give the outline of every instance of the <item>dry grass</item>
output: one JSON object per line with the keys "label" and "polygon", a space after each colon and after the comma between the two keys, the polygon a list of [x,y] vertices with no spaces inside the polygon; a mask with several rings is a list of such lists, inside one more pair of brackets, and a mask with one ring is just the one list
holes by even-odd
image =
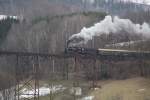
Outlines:
{"label": "dry grass", "polygon": [[[100,81],[99,84],[100,86],[101,84],[102,88],[98,90],[91,90],[90,93],[89,93],[88,89],[87,91],[89,94],[90,96],[94,96],[95,97],[94,100],[150,100],[150,79],[142,78],[131,78],[133,79],[121,80],[112,80]],[[74,100],[72,94],[71,96],[68,92],[68,90],[64,91],[66,92],[54,94],[52,96],[53,99],[51,100]],[[72,82],[70,81],[60,81],[58,82],[49,82],[51,83],[58,84],[58,83],[69,88],[72,87]],[[40,100],[50,100],[50,95],[48,95],[46,96],[40,97]],[[42,82],[43,85],[46,82]],[[87,81],[86,83],[88,84]],[[83,82],[82,84],[84,84]]]}
{"label": "dry grass", "polygon": [[[95,97],[95,99],[93,100],[150,100],[150,79],[140,78],[134,78],[132,79],[123,80],[105,81],[107,82],[103,81],[102,84],[102,88],[98,90],[96,90],[92,92],[91,91],[91,95],[94,95]],[[101,84],[101,82],[98,83]]]}

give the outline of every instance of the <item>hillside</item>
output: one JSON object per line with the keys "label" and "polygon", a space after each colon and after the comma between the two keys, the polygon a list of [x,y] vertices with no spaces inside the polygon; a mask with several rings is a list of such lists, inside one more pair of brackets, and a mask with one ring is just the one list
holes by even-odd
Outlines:
{"label": "hillside", "polygon": [[[59,52],[63,51],[66,45],[66,42],[72,34],[78,33],[84,27],[88,27],[93,26],[95,22],[96,23],[103,19],[105,17],[106,13],[100,12],[83,12],[79,13],[74,13],[58,15],[50,16],[36,16],[31,19],[30,20],[26,19],[22,22],[13,26],[9,32],[10,33],[4,41],[5,42],[1,45],[1,49],[6,50],[23,51],[27,51],[46,52]],[[109,36],[105,35],[105,34],[100,37],[95,37],[93,41],[89,41],[87,45],[83,45],[84,47],[101,48],[105,47],[105,45],[120,42],[124,42],[133,41],[141,39],[141,36],[133,35],[125,32],[120,33],[116,34],[110,34]],[[150,42],[148,42],[141,46],[141,44],[131,47],[129,47],[133,49],[142,48],[146,50],[149,50],[148,43]],[[140,15],[140,20],[137,21],[139,22],[143,22],[143,20],[149,20],[149,15],[145,13],[146,17],[143,17],[143,19]],[[133,22],[134,21],[134,17],[130,14],[129,17],[133,18]],[[92,47],[91,43],[95,43]]]}
{"label": "hillside", "polygon": [[1,0],[0,3],[0,12],[4,14],[11,14],[28,16],[41,15],[51,15],[68,13],[86,11],[105,11],[112,14],[117,14],[121,15],[130,11],[144,11],[149,9],[150,8],[149,5],[133,1],[130,1],[126,2],[123,0],[41,0],[43,1],[39,0]]}
{"label": "hillside", "polygon": [[[19,24],[14,26],[11,30],[9,35],[7,37],[4,44],[1,47],[6,50],[25,51],[44,52],[58,52],[63,51],[66,45],[66,42],[71,35],[78,32],[85,26],[89,27],[90,26],[94,24],[96,22],[103,19],[105,17],[106,13],[101,13],[93,12],[83,13],[78,13],[66,14],[59,16],[52,16],[54,17],[49,16],[41,17],[42,16],[36,17],[29,23],[25,21]],[[17,32],[16,30],[17,28]],[[10,44],[11,42],[11,46]]]}

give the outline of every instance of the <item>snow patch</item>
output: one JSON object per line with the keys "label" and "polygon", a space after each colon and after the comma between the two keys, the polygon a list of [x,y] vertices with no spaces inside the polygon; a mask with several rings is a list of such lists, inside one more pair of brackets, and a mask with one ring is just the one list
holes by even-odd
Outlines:
{"label": "snow patch", "polygon": [[14,89],[16,88],[12,87],[11,88],[3,90],[0,91],[0,100],[15,100],[15,94]]}
{"label": "snow patch", "polygon": [[[39,88],[39,96],[45,96],[51,93],[54,93],[63,92],[66,88],[61,85],[53,85],[49,87],[47,86],[49,85],[45,85]],[[7,97],[5,96],[7,95],[8,100],[15,100],[15,91],[14,93],[15,88],[13,87],[9,89],[7,89],[0,91],[0,100],[4,100],[7,99],[3,97]],[[34,97],[35,90],[33,88],[32,90],[27,88],[22,88],[24,89],[20,90],[20,96],[18,96],[22,99],[27,98],[29,99]],[[19,86],[23,86],[21,83]],[[36,95],[38,90],[38,88],[36,91]]]}
{"label": "snow patch", "polygon": [[145,40],[139,40],[135,41],[123,42],[118,43],[110,44],[105,45],[105,47],[122,47],[131,45],[143,42],[147,41]]}
{"label": "snow patch", "polygon": [[[129,2],[133,3],[142,4],[150,5],[150,0],[121,0],[123,2]],[[120,0],[115,0],[118,2],[120,2]],[[106,0],[104,1],[109,1],[107,0]]]}
{"label": "snow patch", "polygon": [[94,4],[95,2],[95,0],[82,0],[83,3],[89,2],[87,3]]}
{"label": "snow patch", "polygon": [[142,4],[150,5],[150,0],[123,0],[121,1],[127,2],[131,2],[135,3]]}
{"label": "snow patch", "polygon": [[88,96],[81,99],[82,100],[93,100],[94,98],[94,96]]}
{"label": "snow patch", "polygon": [[[44,86],[39,88],[39,92],[39,96],[43,96],[47,95],[51,93],[56,93],[64,91],[66,88],[61,85],[54,85],[56,86],[46,87]],[[23,90],[22,88],[21,94],[23,95],[20,95],[20,98],[33,98],[33,95],[27,95],[30,94],[34,94],[35,91],[34,90],[30,90],[26,88],[24,88]],[[38,89],[36,90],[37,92],[38,90]]]}
{"label": "snow patch", "polygon": [[81,96],[82,95],[82,91],[81,87],[73,87],[70,89],[70,93],[76,95],[77,96]]}
{"label": "snow patch", "polygon": [[12,16],[4,15],[0,15],[0,20],[4,20],[8,18],[8,17],[14,19],[19,19],[18,16]]}

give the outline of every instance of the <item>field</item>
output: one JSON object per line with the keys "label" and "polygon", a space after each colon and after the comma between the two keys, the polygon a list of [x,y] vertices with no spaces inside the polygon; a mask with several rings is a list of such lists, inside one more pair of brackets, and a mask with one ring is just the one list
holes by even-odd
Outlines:
{"label": "field", "polygon": [[102,88],[91,92],[90,95],[93,95],[95,97],[94,100],[150,100],[150,79],[140,78],[131,78],[133,79],[121,80],[117,80],[103,81],[98,83],[102,85]]}
{"label": "field", "polygon": [[[65,92],[56,93],[52,95],[49,95],[40,97],[40,100],[150,100],[150,79],[146,78],[137,77],[139,78],[134,78],[123,80],[103,80],[98,82],[98,85],[101,85],[101,87],[102,88],[93,90],[94,89],[88,89],[89,83],[87,82],[81,82],[80,85],[83,89],[84,88],[84,94],[82,96],[75,99],[73,95],[70,95],[69,91],[67,90],[63,91]],[[71,88],[72,86],[72,82],[61,82],[59,83],[68,88]],[[93,99],[80,99],[83,97],[87,97],[85,96],[91,96],[95,98]],[[86,90],[87,93],[85,93]]]}

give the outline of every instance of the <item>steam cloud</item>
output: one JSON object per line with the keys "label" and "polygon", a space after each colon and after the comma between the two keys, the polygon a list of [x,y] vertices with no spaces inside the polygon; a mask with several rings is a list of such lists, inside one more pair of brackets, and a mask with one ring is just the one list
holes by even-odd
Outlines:
{"label": "steam cloud", "polygon": [[150,37],[150,28],[149,24],[148,24],[144,22],[142,25],[138,24],[134,24],[131,20],[127,19],[121,19],[117,16],[116,15],[113,19],[111,16],[106,16],[104,20],[103,20],[98,23],[97,23],[93,26],[88,28],[84,27],[80,32],[80,33],[75,34],[70,37],[68,43],[69,41],[69,46],[70,44],[75,46],[76,45],[85,44],[95,36],[100,36],[102,34],[117,33],[122,31],[126,31],[127,33],[136,34],[141,34],[146,37]]}

